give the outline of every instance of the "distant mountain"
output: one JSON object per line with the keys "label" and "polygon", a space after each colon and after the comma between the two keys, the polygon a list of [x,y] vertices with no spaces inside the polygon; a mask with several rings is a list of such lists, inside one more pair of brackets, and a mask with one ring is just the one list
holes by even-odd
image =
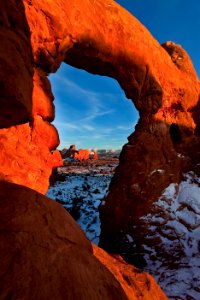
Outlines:
{"label": "distant mountain", "polygon": [[118,158],[120,154],[121,150],[122,149],[99,149],[97,150],[98,156],[100,159],[105,158],[112,158],[116,157]]}

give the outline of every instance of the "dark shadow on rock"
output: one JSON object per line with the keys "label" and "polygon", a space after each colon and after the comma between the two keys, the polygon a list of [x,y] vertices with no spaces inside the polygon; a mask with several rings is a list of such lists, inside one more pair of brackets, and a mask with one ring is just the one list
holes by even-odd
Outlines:
{"label": "dark shadow on rock", "polygon": [[91,299],[124,300],[128,299],[120,284],[109,270],[94,256],[91,244],[82,231],[72,218],[61,205],[37,192],[22,186],[6,182],[0,182],[0,258],[0,270],[1,274],[0,287],[0,299],[19,299],[23,300],[48,299],[75,299],[86,300]]}
{"label": "dark shadow on rock", "polygon": [[14,1],[16,0],[12,0],[8,1],[0,1],[0,38],[1,42],[0,53],[0,128],[5,128],[28,122],[31,118],[32,106],[33,75],[33,58],[30,37],[30,30],[26,18],[24,5],[22,0]]}

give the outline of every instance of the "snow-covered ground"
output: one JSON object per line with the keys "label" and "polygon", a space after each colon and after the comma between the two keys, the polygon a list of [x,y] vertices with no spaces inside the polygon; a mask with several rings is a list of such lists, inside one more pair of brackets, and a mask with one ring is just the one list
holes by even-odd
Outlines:
{"label": "snow-covered ground", "polygon": [[[146,271],[153,275],[169,298],[174,300],[200,300],[200,179],[192,172],[185,174],[185,179],[179,185],[174,183],[170,184],[165,190],[160,198],[154,203],[151,213],[141,218],[141,222],[148,229],[148,233],[144,239],[143,254],[147,263]],[[98,166],[94,168],[94,172],[87,168],[78,168],[66,169],[66,180],[63,182],[59,182],[49,189],[47,196],[56,200],[62,204],[72,215],[80,225],[90,240],[98,244],[100,232],[100,224],[98,208],[107,193],[111,178],[116,164],[110,165],[110,167],[106,166]],[[126,234],[127,243],[134,244],[134,237]]]}
{"label": "snow-covered ground", "polygon": [[113,162],[103,162],[100,164],[73,164],[60,168],[59,171],[67,175],[65,181],[56,183],[50,187],[47,193],[47,197],[54,199],[63,205],[74,218],[86,234],[89,239],[97,245],[99,241],[100,229],[100,223],[98,207],[107,193],[108,189],[114,170],[118,164],[118,160],[114,160]]}
{"label": "snow-covered ground", "polygon": [[170,299],[185,300],[200,300],[200,180],[192,171],[185,175],[185,180],[178,185],[173,183],[168,186],[159,200],[155,203],[151,214],[146,215],[141,219],[148,225],[148,233],[144,247],[144,256],[148,264],[146,270],[152,274]]}

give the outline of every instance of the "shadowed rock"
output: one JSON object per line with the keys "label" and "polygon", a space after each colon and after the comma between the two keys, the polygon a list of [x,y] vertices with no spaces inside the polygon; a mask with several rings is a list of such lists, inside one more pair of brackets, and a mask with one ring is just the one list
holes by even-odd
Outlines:
{"label": "shadowed rock", "polygon": [[[1,276],[0,287],[0,299],[17,299],[24,300],[41,299],[45,300],[50,299],[79,299],[83,300],[94,299],[117,299],[121,300],[132,299],[152,299],[167,299],[151,276],[132,267],[122,262],[115,260],[101,250],[96,247],[94,252],[91,244],[80,228],[62,206],[31,189],[14,184],[4,182],[0,182],[0,272]],[[135,283],[130,285],[131,280]],[[123,276],[126,277],[123,281]]]}

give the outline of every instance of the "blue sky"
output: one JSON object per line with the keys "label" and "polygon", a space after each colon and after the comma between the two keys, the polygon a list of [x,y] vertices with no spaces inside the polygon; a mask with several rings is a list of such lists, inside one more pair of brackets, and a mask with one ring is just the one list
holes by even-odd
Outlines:
{"label": "blue sky", "polygon": [[[135,109],[131,101],[126,98],[123,91],[115,80],[107,77],[90,74],[82,70],[75,69],[66,64],[62,64],[58,71],[49,77],[52,85],[53,93],[55,97],[56,115],[54,123],[58,130],[61,142],[59,148],[69,147],[69,145],[74,144],[79,148],[93,148],[98,149],[102,148],[119,149],[127,142],[127,138],[133,131],[138,119],[138,113]],[[198,74],[200,76],[200,36],[199,32],[200,28],[200,0],[126,0],[118,0],[117,2],[129,11],[143,23],[157,40],[161,43],[170,40],[182,45],[185,50],[189,53]]]}

